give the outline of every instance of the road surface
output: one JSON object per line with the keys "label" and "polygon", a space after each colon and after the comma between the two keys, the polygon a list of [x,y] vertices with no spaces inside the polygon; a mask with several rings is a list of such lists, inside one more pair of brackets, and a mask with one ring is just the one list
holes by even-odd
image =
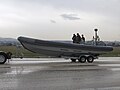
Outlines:
{"label": "road surface", "polygon": [[11,60],[10,61],[10,62],[3,65],[0,65],[0,90],[120,90],[120,57],[101,57],[93,63],[72,63],[68,60],[61,59],[57,58],[37,58],[29,59],[31,58],[25,59],[21,59],[15,58]]}

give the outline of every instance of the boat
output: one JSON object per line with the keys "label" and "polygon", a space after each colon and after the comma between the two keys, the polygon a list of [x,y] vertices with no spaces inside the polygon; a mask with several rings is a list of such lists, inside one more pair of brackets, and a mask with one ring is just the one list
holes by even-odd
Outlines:
{"label": "boat", "polygon": [[74,43],[68,43],[56,41],[45,40],[37,39],[27,37],[21,37],[23,36],[18,37],[19,42],[21,43],[24,48],[32,52],[41,54],[49,56],[60,57],[67,57],[71,59],[72,61],[76,61],[77,58],[80,62],[82,62],[82,58],[84,63],[86,59],[87,60],[91,59],[91,62],[93,62],[93,60],[97,58],[99,55],[107,53],[113,50],[113,47],[109,46],[105,46],[91,45],[80,44]]}

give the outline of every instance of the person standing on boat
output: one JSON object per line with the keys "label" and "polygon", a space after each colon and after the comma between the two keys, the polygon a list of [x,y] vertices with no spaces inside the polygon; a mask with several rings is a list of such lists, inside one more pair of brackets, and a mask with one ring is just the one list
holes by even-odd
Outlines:
{"label": "person standing on boat", "polygon": [[80,44],[81,40],[81,37],[78,32],[76,38],[76,43]]}
{"label": "person standing on boat", "polygon": [[85,38],[83,34],[82,35],[82,39],[81,37],[82,44],[85,44]]}
{"label": "person standing on boat", "polygon": [[75,42],[76,44],[76,35],[74,33],[72,39],[74,44]]}

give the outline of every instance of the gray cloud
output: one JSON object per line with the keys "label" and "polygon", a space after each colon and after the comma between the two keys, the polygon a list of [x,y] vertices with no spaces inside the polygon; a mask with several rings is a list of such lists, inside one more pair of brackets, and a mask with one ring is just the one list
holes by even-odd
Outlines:
{"label": "gray cloud", "polygon": [[56,21],[54,20],[50,20],[51,23],[56,23]]}
{"label": "gray cloud", "polygon": [[117,17],[115,16],[119,17],[120,15],[120,9],[119,11],[120,5],[120,0],[108,0],[110,1],[106,0],[74,0],[76,1],[72,0],[43,0],[42,3],[45,4],[50,5],[55,8],[61,9],[62,7],[62,9],[75,10],[81,11],[89,13],[93,13],[101,15],[110,16],[115,17],[113,16]]}
{"label": "gray cloud", "polygon": [[60,16],[66,20],[80,20],[80,19],[77,14],[63,14]]}
{"label": "gray cloud", "polygon": [[[92,33],[89,31],[94,27],[96,27],[101,28],[100,33],[101,38],[107,40],[111,40],[109,39],[116,40],[120,40],[120,36],[118,36],[120,33],[120,21],[120,9],[119,11],[120,5],[120,0],[0,0],[0,13],[1,11],[0,18],[0,27],[1,37],[8,37],[9,34],[12,37],[16,37],[19,35],[24,35],[36,37],[40,37],[40,33],[42,35],[41,37],[47,38],[44,36],[48,35],[47,39],[48,38],[52,38],[55,39],[59,36],[64,39],[68,38],[67,35],[71,35],[71,33],[81,31],[79,32],[83,32],[87,34],[87,38],[91,38]],[[77,20],[81,20],[83,21],[79,22],[70,23],[66,27],[66,23],[65,25],[64,20],[66,20],[70,21]],[[48,34],[48,32],[50,33],[54,33],[58,28],[60,32],[56,32],[56,36],[51,35],[53,34]],[[57,24],[55,26],[51,25],[53,24]],[[112,33],[108,35],[105,34],[108,33]],[[38,33],[33,33],[35,32],[34,29]],[[44,31],[46,35],[43,34]],[[76,27],[76,30],[73,28]],[[62,18],[63,20],[59,20]],[[61,26],[62,24],[62,28],[61,30]],[[60,33],[62,34],[64,35],[60,35]],[[10,31],[10,32],[7,31],[11,30]],[[115,37],[110,37],[113,36]]]}

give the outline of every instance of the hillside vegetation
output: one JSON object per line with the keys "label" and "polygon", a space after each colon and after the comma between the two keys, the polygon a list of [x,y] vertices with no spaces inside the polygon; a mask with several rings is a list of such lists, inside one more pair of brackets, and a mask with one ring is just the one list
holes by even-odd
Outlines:
{"label": "hillside vegetation", "polygon": [[19,57],[32,58],[41,57],[39,56],[43,57],[44,56],[36,53],[31,52],[27,50],[22,47],[10,46],[0,46],[0,51],[9,52],[11,52],[13,54],[12,57]]}
{"label": "hillside vegetation", "polygon": [[113,51],[106,54],[100,56],[114,57],[120,57],[120,47],[113,47]]}

